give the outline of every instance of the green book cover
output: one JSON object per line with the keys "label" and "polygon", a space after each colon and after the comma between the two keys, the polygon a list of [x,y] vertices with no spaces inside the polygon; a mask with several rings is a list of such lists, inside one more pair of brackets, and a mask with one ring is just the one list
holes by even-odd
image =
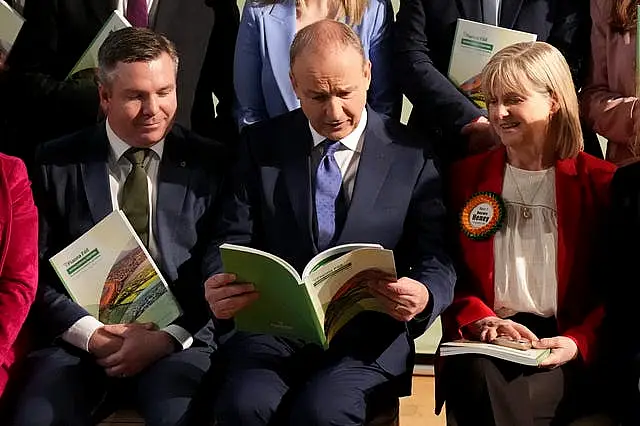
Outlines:
{"label": "green book cover", "polygon": [[382,307],[368,291],[359,275],[374,268],[395,276],[395,265],[392,251],[375,244],[344,244],[331,248],[319,254],[309,261],[301,276],[290,264],[275,255],[256,249],[224,243],[220,248],[225,271],[236,274],[238,282],[253,283],[259,294],[258,299],[235,316],[237,330],[284,336],[318,344],[325,347],[341,327],[363,310],[382,311]]}
{"label": "green book cover", "polygon": [[225,271],[234,273],[237,277],[237,282],[253,282],[260,294],[259,299],[250,306],[236,314],[234,319],[237,329],[244,331],[277,335],[301,339],[309,343],[325,344],[323,328],[319,322],[312,303],[300,276],[288,263],[277,257],[262,251],[246,247],[223,244],[220,249]]}

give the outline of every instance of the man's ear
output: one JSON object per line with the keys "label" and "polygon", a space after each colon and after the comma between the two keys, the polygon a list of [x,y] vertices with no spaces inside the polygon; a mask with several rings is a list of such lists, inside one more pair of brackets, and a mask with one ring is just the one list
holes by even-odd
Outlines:
{"label": "man's ear", "polygon": [[363,72],[367,82],[366,84],[366,88],[368,91],[371,81],[371,63],[369,59],[365,60]]}
{"label": "man's ear", "polygon": [[290,70],[289,75],[290,80],[294,91],[295,93],[299,100],[300,98],[300,96],[298,92],[298,87],[297,82],[294,75],[292,70]]}
{"label": "man's ear", "polygon": [[111,92],[108,86],[104,85],[105,84],[98,82],[98,89],[100,104],[100,106],[104,114],[107,115],[109,108],[111,96]]}

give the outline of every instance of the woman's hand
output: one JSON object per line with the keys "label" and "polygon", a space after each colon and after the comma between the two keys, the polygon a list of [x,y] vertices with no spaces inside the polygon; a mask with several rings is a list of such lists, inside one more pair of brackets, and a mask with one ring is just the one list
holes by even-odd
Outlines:
{"label": "woman's hand", "polygon": [[492,316],[483,318],[467,326],[467,332],[476,340],[489,343],[498,336],[508,336],[517,339],[526,339],[532,341],[538,341],[536,335],[523,325],[513,321]]}
{"label": "woman's hand", "polygon": [[551,352],[549,356],[538,365],[541,367],[556,368],[576,358],[578,354],[578,348],[575,342],[571,338],[563,336],[558,336],[551,338],[546,338],[532,342],[532,346],[537,349],[551,349]]}

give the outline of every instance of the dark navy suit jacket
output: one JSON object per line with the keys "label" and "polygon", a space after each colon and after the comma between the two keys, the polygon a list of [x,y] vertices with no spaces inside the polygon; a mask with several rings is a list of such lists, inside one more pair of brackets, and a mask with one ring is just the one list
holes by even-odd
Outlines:
{"label": "dark navy suit jacket", "polygon": [[[247,238],[234,238],[232,229],[226,227],[221,214],[225,200],[233,200],[229,195],[232,187],[226,183],[231,161],[226,149],[222,145],[195,135],[176,124],[166,137],[163,154],[158,170],[154,230],[161,259],[158,266],[185,313],[173,323],[182,327],[203,343],[213,343],[211,329],[207,324],[211,317],[204,296],[203,282],[222,268],[217,247],[226,235],[230,242],[243,243]],[[48,259],[88,230],[112,211],[112,204],[108,176],[108,157],[109,147],[104,122],[82,131],[45,144],[38,150],[35,191],[40,213],[40,250],[41,268],[39,288],[32,314],[48,332],[46,339],[60,335],[87,312],[69,298],[62,284],[49,265]]]}
{"label": "dark navy suit jacket", "polygon": [[[422,333],[452,301],[455,274],[451,262],[444,249],[445,209],[442,200],[440,176],[424,140],[416,140],[403,125],[369,108],[363,146],[352,196],[344,224],[335,244],[362,242],[377,243],[394,251],[398,276],[408,276],[426,285],[430,294],[430,302],[426,310],[408,325],[409,332],[414,338]],[[244,174],[246,204],[252,225],[252,245],[280,256],[300,271],[318,251],[314,240],[313,223],[314,214],[312,188],[311,151],[313,144],[308,122],[302,110],[298,109],[276,118],[247,127],[243,133],[243,165],[240,172]],[[388,371],[397,371],[397,366],[385,364],[385,360],[393,359],[391,346],[377,361]]]}

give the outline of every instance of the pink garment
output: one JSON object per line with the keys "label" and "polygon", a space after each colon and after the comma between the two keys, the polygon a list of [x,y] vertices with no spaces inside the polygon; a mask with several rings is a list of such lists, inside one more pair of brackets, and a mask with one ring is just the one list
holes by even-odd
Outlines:
{"label": "pink garment", "polygon": [[591,69],[587,84],[580,93],[580,109],[586,123],[598,133],[608,139],[606,158],[619,165],[632,161],[634,156],[632,148],[635,144],[639,144],[637,149],[640,153],[640,140],[636,141],[640,125],[640,112],[637,100],[635,87],[636,69],[636,32],[623,34],[614,33],[609,25],[612,0],[591,0],[590,8],[592,21],[591,42]]}

